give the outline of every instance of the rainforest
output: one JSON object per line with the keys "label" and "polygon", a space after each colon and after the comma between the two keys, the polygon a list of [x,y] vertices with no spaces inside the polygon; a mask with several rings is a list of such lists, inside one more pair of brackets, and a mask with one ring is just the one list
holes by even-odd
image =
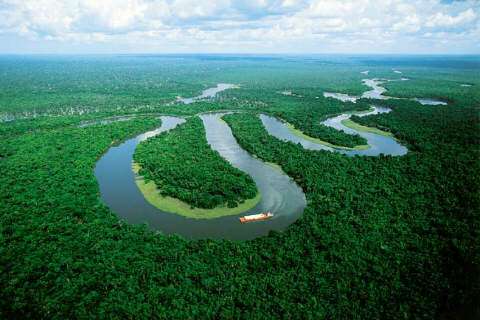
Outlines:
{"label": "rainforest", "polygon": [[[344,55],[147,55],[1,55],[0,62],[0,319],[150,318],[159,319],[474,319],[480,317],[480,78],[480,56]],[[269,212],[269,220],[241,223],[240,218]]]}
{"label": "rainforest", "polygon": [[216,152],[209,147],[201,120],[195,116],[179,129],[165,133],[159,137],[155,137],[140,145],[136,150],[135,159],[140,167],[139,174],[144,175],[153,180],[159,189],[159,193],[185,201],[193,206],[205,208],[213,208],[223,204],[234,208],[238,203],[255,197],[257,193],[254,181],[248,175],[233,167]]}

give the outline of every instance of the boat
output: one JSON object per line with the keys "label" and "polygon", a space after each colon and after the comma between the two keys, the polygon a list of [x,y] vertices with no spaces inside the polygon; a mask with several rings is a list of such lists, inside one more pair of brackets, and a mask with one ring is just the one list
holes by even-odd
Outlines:
{"label": "boat", "polygon": [[257,214],[240,217],[239,219],[241,223],[246,223],[250,222],[261,221],[269,219],[274,216],[273,215],[271,212],[265,212],[263,213]]}

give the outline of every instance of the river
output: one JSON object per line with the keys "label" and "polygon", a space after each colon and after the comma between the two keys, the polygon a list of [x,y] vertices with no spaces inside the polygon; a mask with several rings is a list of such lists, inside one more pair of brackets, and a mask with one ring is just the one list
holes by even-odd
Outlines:
{"label": "river", "polygon": [[[209,238],[216,239],[247,240],[266,235],[272,230],[281,231],[298,219],[306,206],[306,198],[301,188],[279,168],[257,159],[241,148],[234,137],[229,126],[220,118],[226,113],[205,113],[199,115],[203,122],[208,144],[233,166],[241,170],[252,177],[261,195],[261,199],[255,207],[240,214],[211,219],[195,219],[160,210],[147,201],[136,184],[136,175],[132,169],[133,155],[138,144],[149,138],[172,129],[183,123],[185,119],[169,116],[161,116],[161,127],[142,134],[108,150],[96,164],[95,175],[98,181],[102,201],[120,217],[133,224],[146,223],[151,229],[160,231],[165,234],[177,234],[189,239],[200,239]],[[269,133],[280,139],[300,143],[307,149],[335,151],[350,155],[363,155],[376,156],[380,154],[401,155],[406,153],[407,149],[396,141],[393,137],[355,130],[344,126],[342,122],[353,114],[349,113],[327,119],[323,124],[350,133],[357,133],[366,138],[370,147],[366,150],[350,150],[343,148],[334,148],[312,142],[294,135],[282,121],[267,115],[260,115],[261,120]],[[274,218],[265,221],[246,224],[239,223],[239,216],[269,211],[274,214]],[[356,114],[360,116],[389,112],[388,108],[375,107],[369,112]],[[204,90],[202,97],[210,96],[211,92],[207,94]]]}
{"label": "river", "polygon": [[[221,118],[222,114],[205,114],[200,116],[205,126],[207,139],[212,148],[233,165],[251,176],[255,182],[262,196],[260,202],[253,208],[241,214],[206,220],[189,218],[157,209],[145,199],[135,183],[135,175],[132,169],[132,160],[136,146],[147,138],[151,137],[171,129],[185,121],[181,118],[161,116],[162,123],[161,127],[138,136],[110,149],[98,162],[95,169],[95,174],[98,181],[103,202],[122,218],[131,223],[136,224],[147,223],[150,228],[160,231],[165,234],[178,234],[190,239],[212,238],[216,239],[247,240],[265,235],[272,230],[281,231],[300,217],[306,205],[305,195],[297,184],[280,170],[253,157],[240,147],[233,136],[229,127]],[[238,218],[244,215],[256,213],[270,211],[276,216],[269,220],[255,223],[241,224]]]}
{"label": "river", "polygon": [[184,104],[190,104],[197,101],[211,98],[215,97],[218,93],[223,91],[229,89],[237,88],[239,86],[232,84],[224,83],[220,83],[215,87],[208,88],[204,90],[203,89],[202,93],[198,96],[189,98],[183,98],[181,97],[177,98],[177,102],[180,102]]}
{"label": "river", "polygon": [[382,135],[372,132],[368,132],[352,129],[344,125],[341,121],[349,119],[354,114],[361,117],[375,114],[391,112],[391,109],[377,106],[368,112],[355,112],[342,114],[325,120],[322,124],[345,132],[349,134],[357,134],[365,138],[369,146],[366,150],[354,150],[346,148],[329,146],[295,134],[285,123],[278,119],[264,114],[260,115],[263,124],[267,131],[273,136],[284,141],[289,141],[297,144],[301,144],[305,149],[314,150],[323,150],[345,154],[349,156],[359,155],[366,156],[377,156],[381,154],[387,155],[398,156],[404,155],[408,152],[407,148],[399,143],[394,137]]}
{"label": "river", "polygon": [[333,98],[339,100],[343,102],[351,102],[356,103],[357,100],[361,98],[384,100],[389,99],[405,99],[415,101],[423,105],[430,105],[434,106],[439,105],[447,105],[447,103],[443,101],[437,99],[429,98],[401,98],[389,96],[385,96],[384,93],[388,90],[381,85],[387,82],[400,81],[409,81],[409,78],[403,77],[399,79],[380,79],[376,78],[370,79],[363,79],[362,82],[364,85],[371,88],[371,90],[365,91],[362,95],[358,96],[349,95],[344,93],[330,92],[324,92],[323,96],[327,98]]}

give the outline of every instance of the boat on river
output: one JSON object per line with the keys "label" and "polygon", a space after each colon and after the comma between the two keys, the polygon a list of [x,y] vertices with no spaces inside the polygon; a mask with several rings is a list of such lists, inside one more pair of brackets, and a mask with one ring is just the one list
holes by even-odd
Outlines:
{"label": "boat on river", "polygon": [[250,222],[259,221],[270,219],[274,215],[270,212],[265,212],[263,213],[257,214],[240,217],[239,219],[241,223],[246,223]]}

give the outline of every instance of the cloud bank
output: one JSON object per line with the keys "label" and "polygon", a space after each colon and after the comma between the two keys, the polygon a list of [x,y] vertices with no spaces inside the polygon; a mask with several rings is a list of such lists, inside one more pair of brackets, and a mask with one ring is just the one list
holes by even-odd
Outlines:
{"label": "cloud bank", "polygon": [[480,53],[480,1],[474,0],[457,1],[435,0],[311,0],[212,0],[206,1],[184,0],[0,0],[0,52],[206,52],[317,53],[326,52],[363,53]]}

